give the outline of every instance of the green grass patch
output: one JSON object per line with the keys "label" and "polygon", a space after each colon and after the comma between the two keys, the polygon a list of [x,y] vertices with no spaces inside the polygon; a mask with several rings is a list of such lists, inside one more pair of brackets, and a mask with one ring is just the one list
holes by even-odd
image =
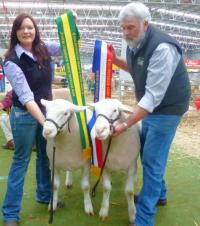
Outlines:
{"label": "green grass patch", "polygon": [[[180,152],[179,147],[173,146],[171,151],[166,174],[166,179],[168,186],[168,205],[164,207],[159,207],[156,217],[155,226],[200,226],[200,160],[186,156]],[[124,172],[112,173],[112,183],[113,187],[111,192],[109,217],[105,221],[101,221],[98,216],[102,195],[102,185],[98,186],[96,197],[92,199],[95,212],[95,216],[86,216],[83,209],[83,195],[80,186],[80,182],[81,172],[77,170],[74,174],[74,181],[72,189],[66,189],[64,186],[64,171],[61,176],[62,184],[59,194],[61,199],[65,205],[63,209],[58,209],[54,216],[53,226],[128,226],[128,217],[127,204],[124,192],[124,184],[126,176]],[[35,153],[33,153],[25,181],[24,195],[20,217],[21,217],[21,226],[47,226],[49,217],[47,209],[47,205],[37,203],[35,200]],[[0,205],[1,207],[5,195],[8,171],[12,160],[13,152],[8,150],[2,150],[0,147]],[[136,180],[135,189],[136,192],[140,191],[142,174],[140,164]],[[6,142],[0,131],[0,138],[1,144]],[[91,186],[94,185],[96,179],[92,175],[91,180]],[[2,225],[2,221],[0,221],[0,225]]]}

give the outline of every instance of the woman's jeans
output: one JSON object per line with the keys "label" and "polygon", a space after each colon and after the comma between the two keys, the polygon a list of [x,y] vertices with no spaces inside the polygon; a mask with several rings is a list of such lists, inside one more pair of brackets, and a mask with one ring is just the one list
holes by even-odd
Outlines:
{"label": "woman's jeans", "polygon": [[180,121],[182,116],[174,115],[148,115],[142,122],[142,128],[141,141],[142,145],[141,152],[141,161],[143,169],[143,183],[142,187],[136,206],[136,215],[135,224],[138,226],[154,226],[154,217],[156,213],[156,204],[159,199],[166,199],[166,188],[165,183],[163,179],[167,162],[169,150],[175,134],[178,125]]}
{"label": "woman's jeans", "polygon": [[12,163],[9,174],[8,178],[7,187],[7,191],[3,205],[2,210],[4,221],[8,221],[12,220],[19,221],[19,213],[21,208],[21,204],[23,193],[24,179],[27,171],[28,165],[30,161],[32,150],[33,145],[36,144],[37,153],[36,162],[36,180],[37,184],[36,189],[36,200],[47,203],[49,202],[51,193],[51,182],[49,165],[49,161],[46,152],[46,141],[42,135],[42,127],[26,110],[16,107],[12,107],[10,118],[14,141],[15,146],[15,150]]}

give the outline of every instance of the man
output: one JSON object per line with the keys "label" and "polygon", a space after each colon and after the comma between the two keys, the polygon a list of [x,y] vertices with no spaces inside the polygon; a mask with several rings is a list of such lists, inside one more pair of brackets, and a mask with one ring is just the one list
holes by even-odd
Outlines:
{"label": "man", "polygon": [[177,41],[168,35],[157,29],[149,23],[151,18],[149,10],[144,4],[137,2],[133,2],[123,7],[120,12],[119,17],[120,25],[122,29],[123,35],[127,43],[126,62],[117,56],[112,46],[113,58],[113,63],[125,70],[130,72],[135,85],[135,92],[138,103],[134,110],[134,113],[129,116],[126,122],[118,125],[115,129],[114,137],[135,123],[142,119],[141,144],[142,142],[141,159],[143,170],[143,183],[136,205],[136,218],[131,222],[130,226],[154,226],[154,217],[156,213],[156,205],[158,202],[166,204],[167,200],[166,188],[164,178],[165,171],[169,150],[178,125],[183,115],[188,109],[191,92],[187,71],[183,60],[181,47]]}

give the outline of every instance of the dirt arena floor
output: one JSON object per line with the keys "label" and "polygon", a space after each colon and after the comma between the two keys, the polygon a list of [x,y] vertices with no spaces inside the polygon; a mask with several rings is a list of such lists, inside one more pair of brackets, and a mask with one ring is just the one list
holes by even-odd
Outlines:
{"label": "dirt arena floor", "polygon": [[184,152],[183,153],[200,159],[200,110],[197,110],[194,109],[190,110],[185,114],[181,123],[178,129],[174,140],[174,144],[179,146],[180,150]]}

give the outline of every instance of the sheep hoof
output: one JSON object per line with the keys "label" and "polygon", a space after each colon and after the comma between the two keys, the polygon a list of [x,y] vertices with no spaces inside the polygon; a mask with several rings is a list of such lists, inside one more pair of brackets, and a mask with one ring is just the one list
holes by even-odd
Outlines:
{"label": "sheep hoof", "polygon": [[86,213],[88,216],[94,216],[94,213],[92,212]]}
{"label": "sheep hoof", "polygon": [[93,216],[94,214],[93,208],[90,204],[90,206],[85,207],[85,213],[89,216]]}
{"label": "sheep hoof", "polygon": [[58,201],[57,206],[57,208],[64,208],[65,207],[65,203],[62,201]]}
{"label": "sheep hoof", "polygon": [[101,221],[105,221],[107,217],[106,216],[102,217],[104,216],[99,216],[99,217]]}
{"label": "sheep hoof", "polygon": [[[53,204],[53,212],[55,212],[57,208],[57,205],[55,204]],[[48,209],[49,213],[51,210],[51,205],[49,204]]]}
{"label": "sheep hoof", "polygon": [[72,188],[72,184],[65,184],[67,189],[71,189]]}
{"label": "sheep hoof", "polygon": [[108,210],[104,208],[102,208],[99,213],[99,216],[102,221],[104,221],[108,216]]}

